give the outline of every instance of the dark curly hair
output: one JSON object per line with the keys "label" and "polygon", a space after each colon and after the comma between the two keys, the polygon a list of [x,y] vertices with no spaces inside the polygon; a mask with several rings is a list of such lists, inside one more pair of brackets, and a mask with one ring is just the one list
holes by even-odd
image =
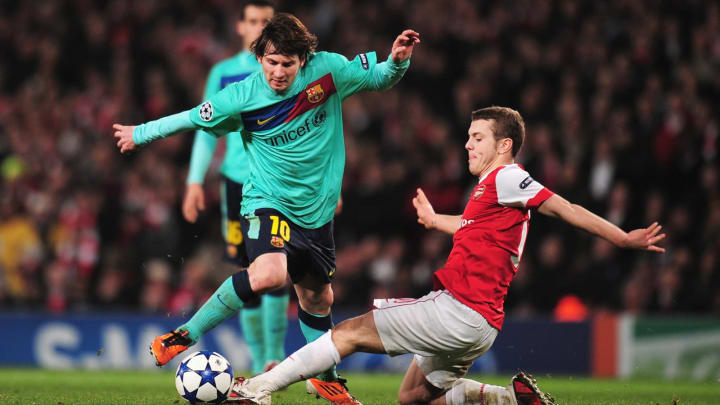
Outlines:
{"label": "dark curly hair", "polygon": [[263,30],[260,36],[252,44],[251,49],[254,54],[259,57],[266,55],[267,46],[271,44],[274,49],[273,53],[288,56],[298,55],[301,59],[306,59],[308,55],[316,50],[317,44],[317,37],[309,32],[303,23],[293,15],[288,13],[278,13],[270,20]]}

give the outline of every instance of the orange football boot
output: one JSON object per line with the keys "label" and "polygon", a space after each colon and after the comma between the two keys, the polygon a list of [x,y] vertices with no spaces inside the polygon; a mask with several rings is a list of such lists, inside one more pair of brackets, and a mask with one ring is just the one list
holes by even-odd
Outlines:
{"label": "orange football boot", "polygon": [[192,340],[188,337],[188,331],[175,330],[166,334],[156,337],[150,346],[150,353],[154,356],[158,367],[165,365],[180,353],[188,349],[193,344]]}
{"label": "orange football boot", "polygon": [[316,395],[316,398],[322,398],[334,405],[363,405],[351,395],[350,395],[345,384],[346,380],[341,378],[336,381],[330,382],[325,381],[315,378],[307,379],[306,387],[307,393]]}

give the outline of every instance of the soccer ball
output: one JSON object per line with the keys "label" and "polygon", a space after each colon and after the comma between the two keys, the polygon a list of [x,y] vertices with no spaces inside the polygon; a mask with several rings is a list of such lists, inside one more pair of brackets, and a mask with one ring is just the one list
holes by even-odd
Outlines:
{"label": "soccer ball", "polygon": [[232,386],[233,372],[229,362],[221,355],[212,351],[199,351],[186,356],[178,367],[175,380],[176,388],[180,396],[191,403],[205,402],[220,403],[226,399]]}

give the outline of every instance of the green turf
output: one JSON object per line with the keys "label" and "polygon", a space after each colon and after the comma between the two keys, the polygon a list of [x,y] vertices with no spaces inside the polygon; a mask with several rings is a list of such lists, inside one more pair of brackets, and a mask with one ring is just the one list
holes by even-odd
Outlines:
{"label": "green turf", "polygon": [[[182,404],[186,402],[175,393],[173,375],[167,372],[73,371],[54,371],[27,369],[0,369],[0,404],[97,405],[123,404],[146,405]],[[720,382],[708,382],[635,380],[599,380],[582,378],[539,376],[539,386],[554,395],[560,404],[627,405],[674,405],[673,399],[678,399],[677,405],[720,405]],[[402,376],[383,374],[347,374],[351,391],[366,405],[396,404],[395,398]],[[304,384],[296,384],[285,391],[273,395],[273,404],[308,404],[321,405],[326,404],[304,393]],[[472,376],[472,378],[495,384],[507,385],[509,377],[498,377]]]}

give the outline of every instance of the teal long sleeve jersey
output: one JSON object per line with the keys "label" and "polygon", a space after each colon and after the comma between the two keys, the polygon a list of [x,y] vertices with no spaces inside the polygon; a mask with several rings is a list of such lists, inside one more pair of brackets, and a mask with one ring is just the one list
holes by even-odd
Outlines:
{"label": "teal long sleeve jersey", "polygon": [[[214,65],[210,71],[206,84],[204,96],[206,100],[230,84],[241,81],[257,71],[261,70],[261,66],[252,52],[242,51],[236,55],[223,60]],[[218,138],[203,130],[197,130],[195,136],[191,156],[188,175],[186,184],[197,183],[202,184],[216,148]],[[226,135],[226,149],[220,172],[226,177],[237,183],[244,184],[248,178],[249,167],[240,132],[231,132]]]}
{"label": "teal long sleeve jersey", "polygon": [[250,170],[249,176],[244,186],[241,214],[248,215],[261,208],[274,208],[297,224],[312,229],[321,227],[332,219],[340,193],[345,161],[342,115],[342,101],[347,97],[362,90],[385,90],[397,83],[409,66],[409,59],[396,63],[390,58],[382,63],[377,63],[375,52],[360,54],[351,61],[339,54],[324,52],[309,54],[306,65],[301,69],[292,84],[284,92],[276,92],[270,88],[261,72],[254,73],[244,80],[230,85],[191,110],[139,125],[133,131],[133,141],[138,145],[179,132],[195,128],[220,136],[233,132],[241,132]]}

